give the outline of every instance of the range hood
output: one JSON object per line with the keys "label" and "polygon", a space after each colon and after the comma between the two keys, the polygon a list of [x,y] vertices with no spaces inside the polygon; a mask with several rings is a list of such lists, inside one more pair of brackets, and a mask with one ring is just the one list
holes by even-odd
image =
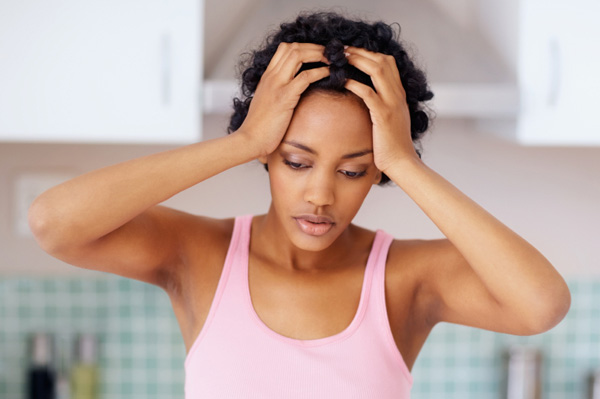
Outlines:
{"label": "range hood", "polygon": [[[237,93],[237,64],[242,54],[260,44],[268,32],[276,28],[280,22],[292,19],[301,11],[312,10],[333,10],[373,21],[380,19],[388,23],[397,22],[400,26],[400,39],[406,44],[417,65],[425,71],[435,96],[430,105],[438,117],[499,118],[515,117],[518,111],[519,93],[515,75],[480,32],[470,26],[462,25],[452,18],[435,2],[440,0],[398,0],[394,1],[376,0],[368,2],[368,10],[365,9],[365,2],[360,0],[346,0],[343,7],[338,7],[334,0],[315,0],[302,2],[300,7],[297,2],[289,0],[220,0],[208,0],[206,6],[206,69],[203,107],[206,113],[230,113],[232,100]],[[231,17],[234,4],[239,11],[237,16]]]}

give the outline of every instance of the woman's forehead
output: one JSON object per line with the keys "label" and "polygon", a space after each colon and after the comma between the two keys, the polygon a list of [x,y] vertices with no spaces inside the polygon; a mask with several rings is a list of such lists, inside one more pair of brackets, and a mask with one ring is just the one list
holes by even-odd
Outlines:
{"label": "woman's forehead", "polygon": [[284,140],[296,142],[312,148],[318,151],[318,147],[336,147],[345,152],[353,149],[359,151],[372,147],[372,125],[368,112],[360,102],[350,96],[317,92],[303,98],[296,108]]}

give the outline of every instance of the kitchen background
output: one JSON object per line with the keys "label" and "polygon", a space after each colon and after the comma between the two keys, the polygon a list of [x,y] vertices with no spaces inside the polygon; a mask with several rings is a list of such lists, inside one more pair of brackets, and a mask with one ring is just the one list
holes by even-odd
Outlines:
{"label": "kitchen background", "polygon": [[[115,6],[91,2],[84,8],[73,0],[52,5],[36,0],[0,4],[0,54],[11,61],[0,66],[0,252],[0,398],[25,398],[24,387],[28,364],[27,341],[31,332],[52,332],[68,361],[74,336],[80,332],[94,333],[99,339],[100,398],[183,398],[183,361],[186,354],[166,294],[153,286],[71,267],[42,253],[28,232],[24,214],[33,197],[51,184],[90,170],[185,143],[225,135],[226,113],[235,84],[235,60],[251,38],[260,38],[274,24],[297,13],[298,6],[284,0],[207,0],[204,4],[190,0],[141,2],[133,0]],[[542,350],[543,399],[586,398],[588,376],[600,366],[600,272],[598,261],[600,214],[600,132],[591,95],[600,89],[599,79],[585,72],[600,69],[586,41],[598,28],[583,22],[600,7],[588,0],[542,2],[534,0],[495,2],[488,0],[373,1],[369,11],[353,0],[343,5],[362,16],[400,22],[403,38],[412,42],[417,60],[427,71],[436,97],[431,105],[438,116],[423,144],[425,162],[542,251],[566,278],[573,294],[571,311],[555,329],[535,337],[516,337],[447,324],[437,325],[414,366],[413,398],[501,398],[505,353],[513,344]],[[261,165],[254,161],[225,172],[166,201],[168,205],[191,212],[223,217],[266,211],[269,203],[268,178]],[[381,228],[400,238],[440,238],[441,232],[399,188],[373,188],[355,221],[368,228]],[[336,5],[328,1],[303,3],[303,8]],[[64,69],[76,53],[79,68]],[[87,48],[103,56],[101,67]],[[150,75],[159,82],[150,88],[145,79]],[[143,44],[150,36],[158,49]],[[112,62],[125,57],[128,67]],[[105,24],[91,24],[90,15]],[[75,26],[73,15],[85,22]],[[239,192],[253,192],[240,200]]]}

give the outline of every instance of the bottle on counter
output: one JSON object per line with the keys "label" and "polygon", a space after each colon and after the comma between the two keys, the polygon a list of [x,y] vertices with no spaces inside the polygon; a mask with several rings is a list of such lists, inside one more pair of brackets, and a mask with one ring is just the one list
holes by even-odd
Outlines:
{"label": "bottle on counter", "polygon": [[541,399],[542,387],[542,355],[540,351],[534,348],[522,347],[512,347],[507,352],[506,360],[505,389],[504,399]]}
{"label": "bottle on counter", "polygon": [[98,351],[98,343],[96,337],[92,334],[82,334],[77,337],[75,350],[76,354],[76,359],[71,370],[71,399],[97,399],[98,395],[98,367],[97,363]]}
{"label": "bottle on counter", "polygon": [[588,398],[591,399],[600,399],[600,369],[591,373],[588,380]]}
{"label": "bottle on counter", "polygon": [[56,399],[71,399],[70,390],[70,364],[72,344],[71,336],[67,334],[61,334],[56,337],[57,345],[56,356]]}
{"label": "bottle on counter", "polygon": [[30,336],[29,347],[31,361],[27,375],[27,391],[28,399],[55,399],[55,373],[53,367],[53,355],[54,347],[52,335],[45,333],[35,333]]}

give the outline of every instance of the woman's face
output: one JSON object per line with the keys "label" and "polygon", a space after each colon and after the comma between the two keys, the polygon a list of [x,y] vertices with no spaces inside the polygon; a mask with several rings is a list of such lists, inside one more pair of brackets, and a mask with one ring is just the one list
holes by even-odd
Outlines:
{"label": "woman's face", "polygon": [[268,161],[272,199],[272,210],[290,240],[298,247],[305,250],[318,251],[329,247],[349,225],[358,211],[371,187],[380,180],[381,174],[375,167],[372,149],[372,125],[368,111],[360,99],[353,94],[344,95],[321,92],[313,92],[302,99],[296,108],[288,129],[279,147],[263,161]]}

